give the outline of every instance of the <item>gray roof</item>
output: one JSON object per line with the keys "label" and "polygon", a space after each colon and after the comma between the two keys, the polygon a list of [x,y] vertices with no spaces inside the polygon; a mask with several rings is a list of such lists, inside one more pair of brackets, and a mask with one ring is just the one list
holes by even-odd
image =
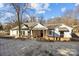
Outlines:
{"label": "gray roof", "polygon": [[30,28],[32,28],[36,25],[38,24],[35,22],[27,22],[29,23],[25,23],[24,25]]}
{"label": "gray roof", "polygon": [[[21,30],[28,30],[28,27],[23,24],[21,26]],[[18,30],[19,28],[19,26],[15,26],[17,27],[12,28],[12,30]],[[24,26],[26,27],[23,27]]]}
{"label": "gray roof", "polygon": [[59,31],[70,31],[65,27],[60,28],[59,26]]}
{"label": "gray roof", "polygon": [[60,26],[60,24],[55,24],[53,25],[48,26],[47,25],[48,29],[53,29]]}
{"label": "gray roof", "polygon": [[[47,26],[49,30],[54,30],[56,28],[60,29],[58,30],[61,31],[68,31],[68,28],[64,27],[59,27],[63,24],[55,24],[53,25]],[[69,25],[69,27],[70,27],[70,26]]]}
{"label": "gray roof", "polygon": [[[48,28],[46,27],[45,27],[39,23],[38,23],[36,22],[27,22],[29,23],[22,24],[21,27],[22,31],[24,29],[30,29],[33,30],[31,29],[36,30],[46,30]],[[20,28],[18,26],[12,29],[13,30],[18,30]],[[38,25],[38,26],[39,27],[35,28],[36,25]],[[22,27],[25,26],[24,28]],[[38,24],[40,24],[39,26]],[[40,26],[41,26],[41,27],[40,28]]]}

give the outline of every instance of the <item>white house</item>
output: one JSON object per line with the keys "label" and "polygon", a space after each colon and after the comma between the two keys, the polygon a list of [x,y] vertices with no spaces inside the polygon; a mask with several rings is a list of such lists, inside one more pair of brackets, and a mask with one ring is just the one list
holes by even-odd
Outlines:
{"label": "white house", "polygon": [[67,38],[71,38],[72,36],[71,37],[72,30],[73,28],[69,26],[62,24],[58,25],[55,25],[47,27],[49,28],[48,32],[48,36],[50,37],[61,38],[65,38],[63,39]]}
{"label": "white house", "polygon": [[[29,22],[31,23],[26,23],[21,25],[21,33],[22,37],[26,37],[29,36],[29,32],[31,32],[31,37],[35,38],[38,37],[43,37],[44,38],[47,34],[47,30],[48,28],[39,23],[33,22]],[[16,27],[11,29],[10,31],[10,35],[13,36],[18,37],[19,35],[19,31],[18,26]]]}
{"label": "white house", "polygon": [[[19,27],[17,25],[16,27],[11,29],[10,32],[10,36],[19,37]],[[29,32],[27,25],[26,27],[23,23],[21,26],[21,32],[22,36],[28,36],[28,30]]]}

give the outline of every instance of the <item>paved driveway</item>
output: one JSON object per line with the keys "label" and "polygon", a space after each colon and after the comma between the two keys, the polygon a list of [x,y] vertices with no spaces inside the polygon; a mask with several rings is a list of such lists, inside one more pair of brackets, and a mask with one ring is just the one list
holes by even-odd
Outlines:
{"label": "paved driveway", "polygon": [[69,55],[74,56],[75,55],[79,55],[79,42],[43,42],[32,40],[26,40],[24,41],[12,39],[0,39],[0,55],[3,56],[29,56],[27,55],[31,56],[34,55],[32,56],[37,56],[41,55],[42,56],[47,56],[45,55],[49,56],[48,55],[52,56],[63,55],[61,56],[65,55],[65,56]]}

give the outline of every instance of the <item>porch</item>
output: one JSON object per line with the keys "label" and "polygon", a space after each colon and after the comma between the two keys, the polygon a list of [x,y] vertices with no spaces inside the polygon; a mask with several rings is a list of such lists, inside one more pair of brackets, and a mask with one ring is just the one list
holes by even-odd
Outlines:
{"label": "porch", "polygon": [[38,38],[39,39],[44,38],[44,40],[47,36],[47,30],[32,30],[31,33],[31,38]]}

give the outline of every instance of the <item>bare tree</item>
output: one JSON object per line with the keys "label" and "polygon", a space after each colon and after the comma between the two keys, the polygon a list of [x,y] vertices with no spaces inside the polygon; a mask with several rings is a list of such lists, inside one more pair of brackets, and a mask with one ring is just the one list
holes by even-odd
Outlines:
{"label": "bare tree", "polygon": [[[16,11],[16,15],[17,15],[17,23],[18,23],[18,27],[19,27],[19,38],[21,36],[21,24],[22,24],[22,16],[25,10],[28,8],[28,4],[24,4],[23,6],[20,3],[12,3],[12,5]],[[24,6],[24,7],[23,7]]]}
{"label": "bare tree", "polygon": [[13,3],[12,4],[16,11],[18,23],[19,31],[19,38],[21,35],[21,26],[20,19],[21,21],[20,16],[20,8],[19,4]]}
{"label": "bare tree", "polygon": [[77,17],[79,13],[76,7],[75,9],[71,10],[66,10],[64,13],[64,17],[68,19],[67,22],[68,24],[69,20],[70,19],[72,23],[72,25],[77,25]]}
{"label": "bare tree", "polygon": [[3,26],[0,22],[0,30],[3,30]]}

